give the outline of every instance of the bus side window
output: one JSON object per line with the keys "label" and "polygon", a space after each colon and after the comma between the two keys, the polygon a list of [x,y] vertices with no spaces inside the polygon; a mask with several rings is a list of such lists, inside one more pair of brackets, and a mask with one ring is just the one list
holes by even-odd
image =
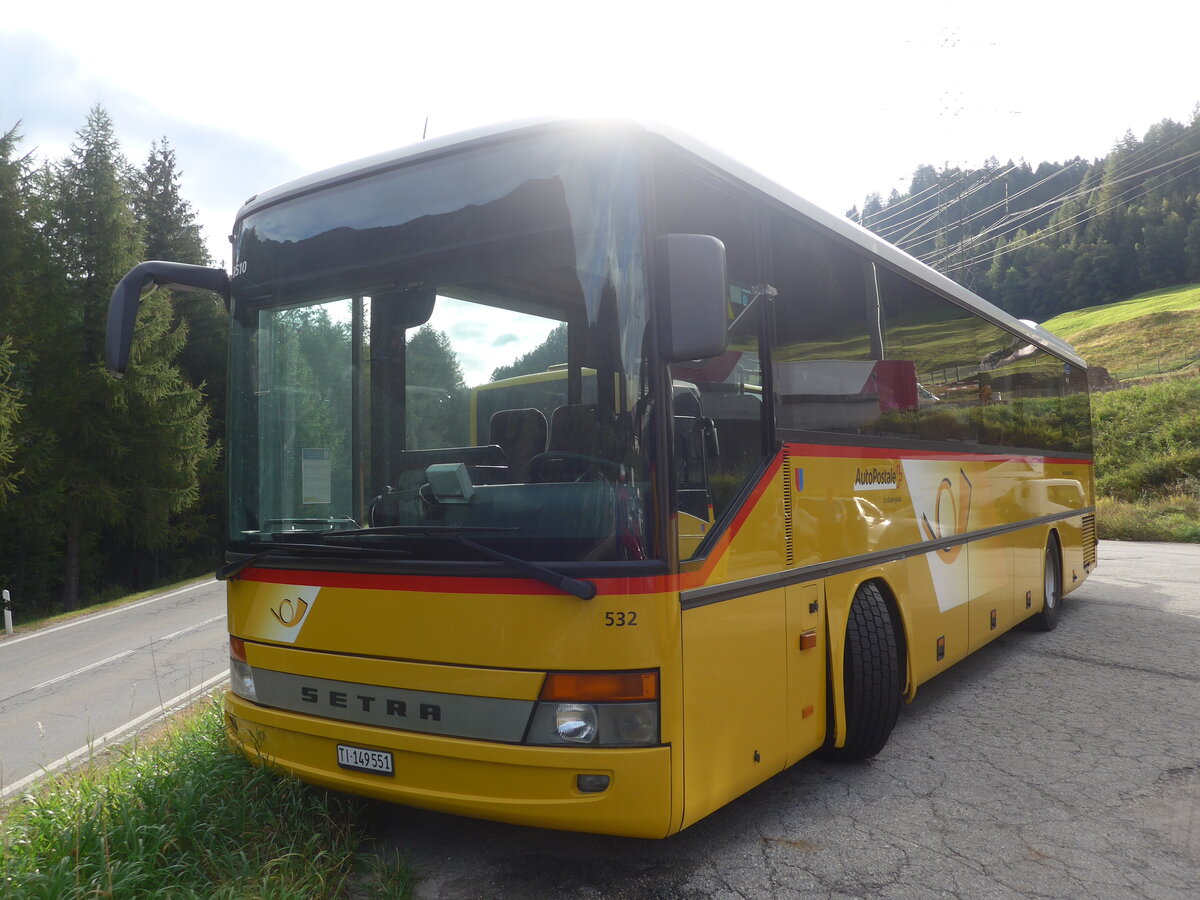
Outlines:
{"label": "bus side window", "polygon": [[783,439],[799,439],[798,432],[856,433],[880,415],[880,386],[876,363],[884,357],[876,329],[871,328],[869,304],[873,297],[869,275],[858,255],[811,227],[778,215],[771,217],[773,279],[777,294],[774,304],[775,345],[772,354],[778,428]]}
{"label": "bus side window", "polygon": [[[728,283],[728,323],[731,327],[725,352],[709,359],[671,364],[671,378],[675,381],[674,408],[676,499],[679,510],[692,518],[681,527],[680,550],[681,559],[705,553],[712,536],[732,521],[736,499],[749,480],[759,474],[765,453],[767,422],[764,413],[760,343],[766,298],[755,291],[765,283],[761,220],[752,206],[725,184],[665,164],[655,173],[658,233],[703,234],[715,236],[725,245]],[[678,388],[683,383],[692,386],[684,392]],[[714,453],[719,438],[719,455]]]}

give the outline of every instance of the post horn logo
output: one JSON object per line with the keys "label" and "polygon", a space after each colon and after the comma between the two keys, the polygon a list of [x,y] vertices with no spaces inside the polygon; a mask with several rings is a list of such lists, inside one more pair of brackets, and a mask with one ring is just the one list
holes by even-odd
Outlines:
{"label": "post horn logo", "polygon": [[[923,513],[921,517],[922,527],[929,540],[940,540],[950,537],[966,534],[971,503],[972,486],[964,471],[960,468],[959,477],[959,490],[956,506],[954,500],[954,487],[950,477],[943,478],[936,491],[934,509],[934,522],[931,526],[928,516]],[[955,561],[965,545],[960,543],[951,547],[939,548],[938,552],[942,560],[948,565]],[[949,532],[943,527],[941,519],[943,493],[946,494],[954,516]]]}
{"label": "post horn logo", "polygon": [[298,596],[294,602],[289,598],[285,598],[276,606],[271,608],[272,615],[285,627],[294,627],[302,621],[308,609],[308,603]]}

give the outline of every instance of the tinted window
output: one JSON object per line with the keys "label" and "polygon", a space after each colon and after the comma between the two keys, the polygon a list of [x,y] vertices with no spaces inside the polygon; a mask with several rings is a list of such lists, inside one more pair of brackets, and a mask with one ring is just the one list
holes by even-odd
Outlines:
{"label": "tinted window", "polygon": [[802,224],[777,216],[771,224],[773,283],[778,292],[774,304],[775,349],[772,357],[778,424],[784,436],[789,431],[820,431],[856,433],[879,417],[880,401],[876,362],[880,359],[879,335],[868,268],[856,253]]}

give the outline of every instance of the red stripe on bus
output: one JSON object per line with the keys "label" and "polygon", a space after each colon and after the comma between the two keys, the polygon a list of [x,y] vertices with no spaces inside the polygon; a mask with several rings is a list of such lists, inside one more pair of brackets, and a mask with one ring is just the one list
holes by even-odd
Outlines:
{"label": "red stripe on bus", "polygon": [[[535,579],[449,576],[424,576],[300,570],[288,570],[251,567],[238,574],[241,580],[263,583],[333,588],[439,593],[527,595],[562,595],[563,591]],[[678,580],[673,576],[657,576],[602,578],[585,578],[596,584],[599,593],[614,595],[647,594],[678,590]]]}

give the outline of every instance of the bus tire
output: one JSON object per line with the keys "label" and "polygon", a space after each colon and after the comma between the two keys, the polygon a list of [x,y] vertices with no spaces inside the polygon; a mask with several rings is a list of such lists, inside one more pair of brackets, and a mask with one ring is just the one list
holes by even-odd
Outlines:
{"label": "bus tire", "polygon": [[877,754],[887,742],[900,710],[903,686],[901,669],[902,657],[892,613],[879,585],[869,582],[859,586],[852,601],[846,632],[843,679],[846,714],[846,740],[843,747],[826,746],[823,755],[829,759],[841,761],[865,760]]}
{"label": "bus tire", "polygon": [[1054,630],[1057,626],[1063,597],[1063,581],[1060,545],[1056,534],[1051,531],[1043,556],[1043,610],[1031,618],[1031,623],[1036,630],[1047,632]]}

